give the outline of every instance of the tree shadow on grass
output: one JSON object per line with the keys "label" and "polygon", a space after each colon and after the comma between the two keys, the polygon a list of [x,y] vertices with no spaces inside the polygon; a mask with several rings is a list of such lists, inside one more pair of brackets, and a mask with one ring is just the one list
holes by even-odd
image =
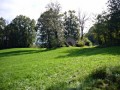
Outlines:
{"label": "tree shadow on grass", "polygon": [[72,88],[66,83],[65,82],[54,84],[56,85],[52,85],[45,90],[120,90],[120,83],[119,85],[120,81],[120,66],[115,66],[109,67],[110,66],[106,67],[100,67],[93,70],[89,75],[85,77],[83,81],[78,81],[81,83],[76,86],[77,87]]}
{"label": "tree shadow on grass", "polygon": [[104,55],[120,55],[120,47],[111,47],[103,48],[96,47],[92,48],[79,48],[81,49],[76,48],[68,50],[62,53],[69,53],[66,55],[64,55],[56,57],[57,58],[64,58],[71,57],[84,56],[88,56],[101,54]]}
{"label": "tree shadow on grass", "polygon": [[5,52],[0,53],[0,58],[3,57],[15,56],[20,55],[31,54],[38,53],[42,52],[40,53],[50,51],[55,49],[45,49],[31,50],[19,50],[21,49],[17,50]]}

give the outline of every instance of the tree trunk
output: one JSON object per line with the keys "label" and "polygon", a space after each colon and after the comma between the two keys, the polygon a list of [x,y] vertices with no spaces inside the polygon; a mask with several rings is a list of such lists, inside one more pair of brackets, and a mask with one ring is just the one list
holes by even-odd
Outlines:
{"label": "tree trunk", "polygon": [[81,40],[83,40],[83,28],[81,28]]}

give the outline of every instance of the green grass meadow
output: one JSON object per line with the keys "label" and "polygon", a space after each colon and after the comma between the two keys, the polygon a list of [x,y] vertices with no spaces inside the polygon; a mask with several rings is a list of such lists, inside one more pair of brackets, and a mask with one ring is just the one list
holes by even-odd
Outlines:
{"label": "green grass meadow", "polygon": [[82,84],[87,78],[90,74],[99,68],[105,67],[109,67],[120,66],[120,48],[119,46],[117,47],[100,48],[92,47],[82,47],[84,48],[76,47],[64,47],[56,49],[51,49],[31,48],[17,48],[0,50],[0,90],[76,90],[80,89],[80,88]]}

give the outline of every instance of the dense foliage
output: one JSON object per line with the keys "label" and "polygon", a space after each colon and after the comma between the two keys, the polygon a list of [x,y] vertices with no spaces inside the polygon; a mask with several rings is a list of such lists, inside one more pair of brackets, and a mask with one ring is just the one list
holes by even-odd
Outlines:
{"label": "dense foliage", "polygon": [[9,37],[9,46],[12,47],[26,47],[30,46],[31,43],[32,45],[33,34],[34,36],[35,21],[34,20],[30,20],[30,18],[20,15],[21,16],[17,16],[9,25],[8,24],[7,31],[9,34],[8,39]]}
{"label": "dense foliage", "polygon": [[103,67],[96,70],[89,75],[89,77],[87,77],[87,81],[85,81],[81,88],[84,90],[89,90],[87,89],[92,90],[119,90],[120,88],[120,83],[119,85],[120,81],[120,66],[116,66],[114,67],[104,67],[103,69]]}
{"label": "dense foliage", "polygon": [[68,11],[68,14],[66,11],[64,14],[64,21],[65,33],[64,31],[65,34],[65,38],[70,37],[71,37],[78,41],[80,37],[80,31],[78,19],[76,15],[75,16],[75,11],[70,11],[72,10]]}
{"label": "dense foliage", "polygon": [[43,13],[41,15],[38,20],[36,27],[37,32],[35,44],[39,46],[40,45],[42,47],[52,48],[57,47],[63,46],[65,43],[67,38],[71,37],[72,38],[76,41],[78,41],[80,36],[79,29],[79,25],[77,17],[75,14],[75,11],[74,11],[69,10],[67,15],[67,12],[63,13],[65,14],[60,14],[60,5],[57,3],[50,3],[47,8],[47,10]]}
{"label": "dense foliage", "polygon": [[35,21],[30,19],[30,18],[27,17],[22,15],[17,16],[13,21],[12,19],[11,23],[6,26],[5,25],[5,20],[3,23],[4,25],[1,24],[1,29],[0,31],[2,31],[1,34],[1,38],[2,44],[5,44],[1,46],[0,47],[1,48],[5,48],[20,47],[29,47],[33,42],[34,35],[35,33],[34,34],[35,30]]}
{"label": "dense foliage", "polygon": [[[30,19],[31,18],[21,15],[17,16],[16,18],[12,20],[10,24],[7,25],[5,20],[2,18],[0,18],[0,49],[4,48],[19,47],[28,47],[34,43],[36,45],[41,47],[50,48],[54,48],[63,46],[67,45],[66,46],[72,45],[75,46],[75,45],[80,46],[88,45],[89,46],[91,45],[91,41],[94,45],[111,46],[120,45],[120,1],[118,0],[108,0],[108,11],[105,11],[97,16],[94,24],[89,30],[89,31],[86,35],[86,37],[84,36],[84,32],[85,24],[88,19],[86,15],[84,13],[82,16],[81,12],[78,12],[78,16],[76,16],[76,12],[73,10],[68,10],[70,11],[64,13],[63,15],[61,12],[61,7],[59,3],[51,3],[47,5],[47,7],[46,11],[42,13],[38,19],[37,23],[35,26],[35,21]],[[87,38],[89,39],[84,40],[84,38]],[[74,42],[74,44],[72,43],[70,42]]]}
{"label": "dense foliage", "polygon": [[91,27],[88,33],[88,35],[89,39],[95,43],[100,44],[98,45],[103,45],[107,46],[110,45],[108,46],[115,45],[120,45],[120,1],[118,0],[109,0],[108,5],[108,12],[103,12],[102,14],[98,15],[96,19],[96,23]]}
{"label": "dense foliage", "polygon": [[5,34],[6,21],[2,18],[0,18],[0,50],[2,47],[3,49],[5,45],[5,41],[6,37],[4,36]]}
{"label": "dense foliage", "polygon": [[38,20],[37,24],[37,28],[36,28],[38,33],[37,36],[39,37],[35,38],[38,40],[36,40],[36,44],[41,44],[41,46],[49,48],[56,47],[62,46],[61,45],[63,42],[63,27],[61,19],[61,15],[59,10],[60,8],[59,4],[57,4],[51,3],[48,8],[48,10],[43,13]]}

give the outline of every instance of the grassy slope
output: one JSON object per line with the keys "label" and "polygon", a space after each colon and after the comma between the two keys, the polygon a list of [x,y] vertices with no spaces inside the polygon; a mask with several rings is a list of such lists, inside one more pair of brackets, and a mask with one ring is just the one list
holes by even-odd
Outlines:
{"label": "grassy slope", "polygon": [[74,88],[78,88],[80,84],[91,72],[100,67],[109,66],[120,66],[120,47],[99,48],[84,48],[68,47],[70,48],[65,47],[65,48],[54,49],[48,50],[44,49],[28,48],[20,48],[10,49],[0,50],[0,90],[7,90],[5,89],[14,90],[19,90],[23,89],[36,90],[34,89],[41,90],[46,90],[44,89],[53,90],[64,90]]}

